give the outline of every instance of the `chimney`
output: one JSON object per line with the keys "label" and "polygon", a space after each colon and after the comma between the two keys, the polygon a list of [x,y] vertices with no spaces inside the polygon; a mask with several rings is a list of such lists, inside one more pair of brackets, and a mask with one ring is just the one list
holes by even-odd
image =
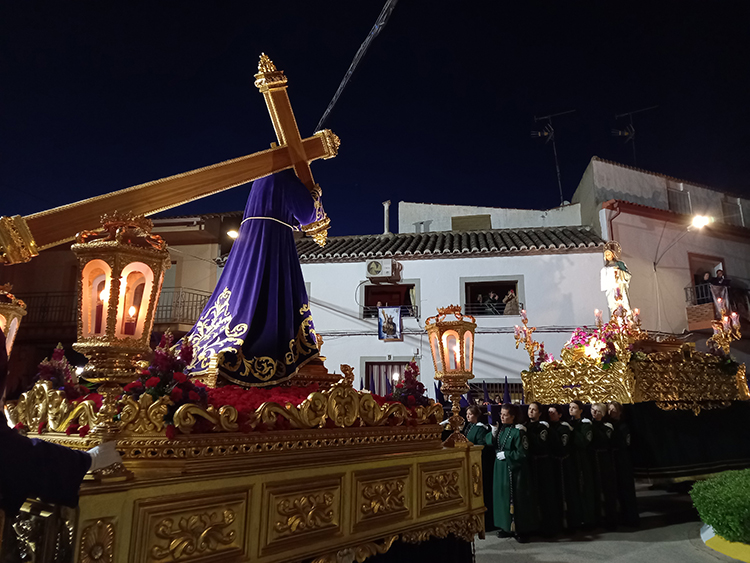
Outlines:
{"label": "chimney", "polygon": [[383,234],[385,235],[390,234],[389,225],[389,208],[392,201],[388,200],[382,203],[384,207],[384,230]]}

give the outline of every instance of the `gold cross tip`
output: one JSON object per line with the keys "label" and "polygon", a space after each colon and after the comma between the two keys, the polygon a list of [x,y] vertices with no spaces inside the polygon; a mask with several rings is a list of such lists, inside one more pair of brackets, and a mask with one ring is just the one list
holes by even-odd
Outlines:
{"label": "gold cross tip", "polygon": [[265,53],[261,53],[258,65],[258,73],[265,73],[274,72],[277,70],[274,64],[271,60]]}

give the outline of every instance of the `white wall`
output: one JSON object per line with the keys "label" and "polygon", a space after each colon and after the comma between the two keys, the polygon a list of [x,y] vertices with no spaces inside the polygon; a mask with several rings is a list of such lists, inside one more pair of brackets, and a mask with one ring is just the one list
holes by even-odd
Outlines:
{"label": "white wall", "polygon": [[[623,251],[623,259],[633,275],[630,286],[631,306],[640,308],[645,329],[674,333],[681,333],[687,329],[686,304],[684,290],[693,280],[689,262],[688,253],[719,257],[723,258],[727,277],[750,279],[750,239],[747,243],[711,236],[710,227],[685,233],[685,228],[672,223],[625,213],[621,213],[613,222],[613,238],[621,244]],[[655,270],[654,265],[657,256],[663,254]],[[683,237],[670,248],[669,247],[678,237]]]}
{"label": "white wall", "polygon": [[448,231],[452,230],[451,218],[459,216],[482,215],[490,215],[492,229],[548,227],[581,225],[580,206],[575,204],[548,210],[536,210],[430,204],[405,202],[401,201],[398,208],[399,226],[399,233],[429,232]]}
{"label": "white wall", "polygon": [[[420,280],[420,319],[403,318],[404,342],[380,342],[377,337],[377,319],[362,319],[358,303],[360,283],[366,282],[364,262],[346,263],[302,264],[303,273],[310,286],[310,301],[315,327],[325,340],[322,351],[329,371],[340,371],[339,365],[345,363],[353,366],[358,377],[363,374],[363,357],[411,357],[417,348],[421,354],[420,366],[425,384],[434,380],[434,369],[426,336],[423,330],[425,318],[436,314],[436,308],[461,303],[463,290],[459,278],[523,275],[525,302],[531,324],[540,328],[539,339],[544,340],[547,351],[557,356],[561,347],[571,337],[568,328],[593,323],[593,310],[606,308],[606,300],[599,287],[599,274],[602,263],[601,252],[522,256],[410,260],[402,261],[402,279]],[[520,381],[520,371],[529,366],[526,351],[515,349],[513,326],[521,323],[518,316],[477,317],[477,333],[475,343],[475,375],[477,379],[501,379],[507,376],[509,381]]]}
{"label": "white wall", "polygon": [[204,244],[169,246],[171,260],[177,262],[171,267],[176,268],[175,277],[175,286],[187,289],[194,289],[212,292],[218,280],[217,276],[218,268],[212,261],[219,255],[219,245],[215,243],[208,243]]}

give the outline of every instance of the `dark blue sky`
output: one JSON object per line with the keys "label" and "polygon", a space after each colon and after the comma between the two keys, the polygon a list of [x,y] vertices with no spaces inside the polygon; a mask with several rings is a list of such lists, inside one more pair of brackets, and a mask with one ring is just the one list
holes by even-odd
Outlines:
{"label": "dark blue sky", "polygon": [[[593,1],[453,2],[400,0],[386,28],[372,45],[326,124],[343,139],[338,158],[312,164],[333,223],[332,234],[377,233],[382,229],[382,200],[546,208],[560,203],[550,147],[530,139],[534,115],[577,109],[556,123],[565,197],[569,199],[592,155],[632,164],[631,148],[610,135],[615,114],[652,105],[660,107],[636,117],[638,166],[749,196],[750,160],[749,6],[747,2],[609,2]],[[282,2],[181,2],[4,2],[0,10],[0,215],[26,214],[268,148],[275,139],[263,100],[253,84],[259,53],[264,50],[289,77],[289,93],[303,136],[310,136],[356,51],[382,8],[383,0]],[[171,214],[242,209],[249,187],[244,187],[173,210]]]}

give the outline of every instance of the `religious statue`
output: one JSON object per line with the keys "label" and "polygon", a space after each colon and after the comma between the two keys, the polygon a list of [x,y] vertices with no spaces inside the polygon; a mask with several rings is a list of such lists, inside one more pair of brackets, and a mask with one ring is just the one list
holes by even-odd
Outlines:
{"label": "religious statue", "polygon": [[606,292],[610,315],[612,315],[619,305],[622,305],[626,311],[630,311],[628,291],[631,275],[625,263],[620,260],[621,248],[618,242],[611,241],[605,244],[604,253],[604,258],[605,264],[601,271],[601,290]]}
{"label": "religious statue", "polygon": [[216,288],[196,324],[184,338],[192,342],[194,349],[194,359],[186,371],[199,376],[215,373],[226,382],[247,386],[268,386],[288,380],[304,365],[320,355],[301,268],[297,254],[294,233],[300,226],[320,221],[324,216],[319,189],[311,193],[290,169],[257,180],[252,186],[239,232]]}

